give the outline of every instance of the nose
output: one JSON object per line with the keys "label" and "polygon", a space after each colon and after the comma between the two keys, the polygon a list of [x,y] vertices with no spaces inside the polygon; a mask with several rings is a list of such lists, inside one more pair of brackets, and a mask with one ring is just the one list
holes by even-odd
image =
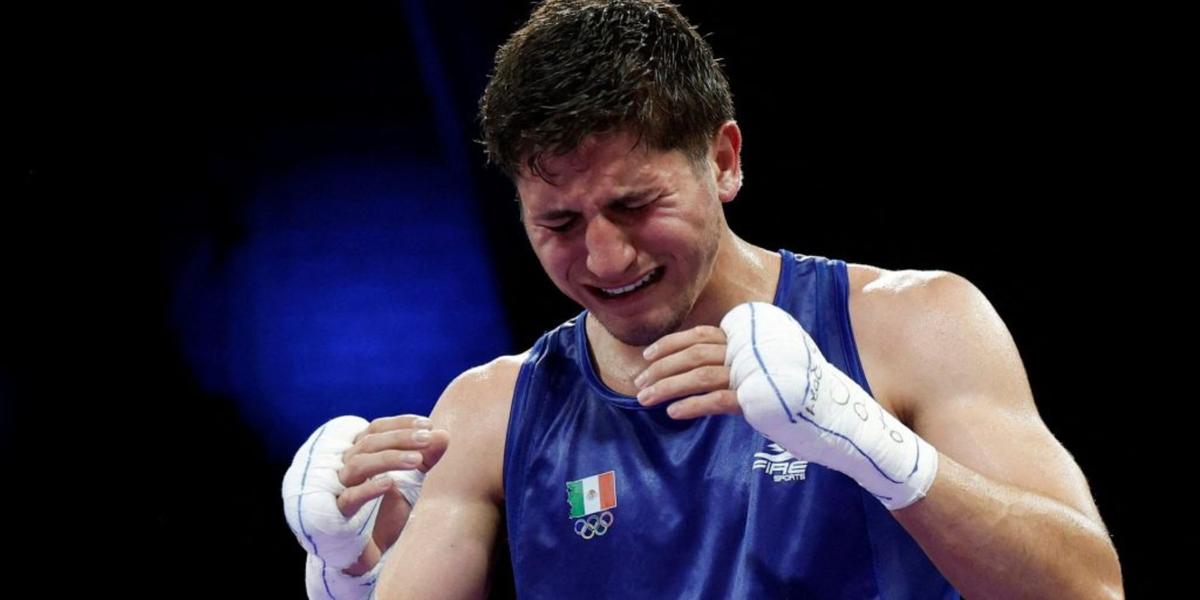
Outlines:
{"label": "nose", "polygon": [[636,252],[624,230],[603,215],[598,215],[587,226],[585,237],[588,255],[586,264],[590,272],[602,281],[613,281],[618,279],[625,273],[635,260]]}

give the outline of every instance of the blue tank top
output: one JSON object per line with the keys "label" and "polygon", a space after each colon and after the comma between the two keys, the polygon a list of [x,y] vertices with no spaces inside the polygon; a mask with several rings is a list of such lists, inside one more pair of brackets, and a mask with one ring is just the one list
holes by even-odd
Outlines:
{"label": "blue tank top", "polygon": [[[958,594],[881,503],[844,474],[794,458],[734,415],[675,421],[660,407],[647,408],[605,386],[591,365],[584,324],[586,312],[541,337],[521,368],[513,398],[505,450],[504,479],[507,527],[517,595],[523,598],[749,598],[958,599]],[[844,261],[784,252],[774,304],[790,312],[814,339],[826,358],[869,391],[849,323],[847,271]]]}

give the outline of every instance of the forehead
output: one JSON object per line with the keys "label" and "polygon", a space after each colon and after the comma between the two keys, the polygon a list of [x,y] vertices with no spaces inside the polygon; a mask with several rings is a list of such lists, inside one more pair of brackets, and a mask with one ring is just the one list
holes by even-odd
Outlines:
{"label": "forehead", "polygon": [[676,185],[680,177],[691,175],[689,161],[680,150],[660,151],[639,143],[633,134],[622,132],[590,135],[573,150],[565,154],[544,156],[539,163],[544,179],[523,166],[515,182],[523,205],[532,206],[594,200],[602,201],[609,197],[649,187]]}

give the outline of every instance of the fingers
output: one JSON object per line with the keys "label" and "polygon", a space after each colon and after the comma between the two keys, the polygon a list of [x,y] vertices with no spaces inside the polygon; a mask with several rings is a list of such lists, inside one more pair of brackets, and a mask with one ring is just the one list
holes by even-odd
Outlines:
{"label": "fingers", "polygon": [[389,477],[381,477],[369,480],[362,484],[350,487],[337,497],[337,506],[342,515],[348,518],[358,512],[365,503],[384,494],[394,487],[394,481]]}
{"label": "fingers", "polygon": [[344,461],[359,453],[370,453],[388,449],[407,450],[422,450],[427,447],[432,438],[432,433],[426,429],[403,429],[369,434],[362,437],[342,455]]}
{"label": "fingers", "polygon": [[673,418],[693,418],[710,414],[736,414],[740,409],[736,402],[736,394],[730,389],[730,372],[725,365],[726,337],[722,329],[711,326],[700,326],[666,335],[645,349],[643,355],[651,364],[633,380],[639,389],[638,402],[645,406],[652,406],[674,400],[666,410]]}
{"label": "fingers", "polygon": [[[355,514],[367,502],[389,491],[394,490],[395,482],[391,477],[381,475],[389,471],[415,469],[425,472],[435,464],[445,452],[449,442],[449,433],[445,430],[433,430],[430,434],[430,441],[421,443],[422,451],[386,449],[370,452],[360,452],[345,460],[343,468],[337,473],[346,490],[337,497],[337,506],[345,517]],[[398,437],[411,439],[413,431],[403,431],[365,436],[360,445],[384,444],[388,439]]]}
{"label": "fingers", "polygon": [[428,429],[432,426],[428,418],[417,415],[404,415],[377,419],[371,422],[365,430],[356,436],[354,444],[342,454],[344,467],[338,472],[339,482],[348,487],[357,485],[386,471],[390,470],[418,468],[426,462],[421,453],[434,445],[430,454],[433,460],[427,464],[431,466],[444,453],[446,442],[445,433],[436,434]]}
{"label": "fingers", "polygon": [[728,389],[723,389],[704,394],[683,399],[670,404],[667,408],[668,415],[676,419],[690,419],[713,414],[740,414],[741,410],[736,398],[736,391]]}
{"label": "fingers", "polygon": [[[379,476],[389,471],[414,468],[426,472],[439,461],[449,445],[449,433],[444,429],[433,430],[412,430],[390,431],[366,435],[344,455],[344,467],[337,473],[346,490],[337,497],[337,505],[341,513],[348,518],[359,510],[366,503],[389,492],[395,492],[384,499],[408,505],[396,488],[392,477]],[[394,540],[394,536],[380,546],[386,548]],[[397,450],[396,447],[415,448],[419,450]],[[394,509],[387,514],[396,513]]]}
{"label": "fingers", "polygon": [[338,471],[339,480],[347,487],[356,486],[387,471],[418,468],[422,463],[424,459],[419,451],[395,450],[387,449],[368,453],[359,453],[344,460],[344,467]]}
{"label": "fingers", "polygon": [[347,488],[337,497],[337,506],[344,516],[353,515],[366,503],[394,489],[394,482],[391,477],[380,476],[389,471],[415,469],[425,472],[438,462],[448,447],[449,435],[446,430],[431,430],[432,424],[428,418],[418,415],[402,415],[376,419],[369,423],[368,427],[357,435],[353,445],[342,454],[343,466],[338,472],[339,481]]}
{"label": "fingers", "polygon": [[410,414],[376,419],[370,422],[367,428],[356,436],[354,440],[356,443],[364,436],[394,430],[413,429],[429,429],[431,426],[429,419],[423,416]]}
{"label": "fingers", "polygon": [[650,363],[646,369],[635,378],[634,382],[639,388],[643,389],[666,377],[681,374],[701,366],[724,366],[725,352],[724,344],[706,343],[700,343],[683,349],[668,355],[664,355]]}
{"label": "fingers", "polygon": [[728,390],[730,383],[729,369],[723,365],[698,367],[685,373],[665,378],[641,390],[637,396],[639,403],[645,406],[653,406],[668,400],[723,390]]}
{"label": "fingers", "polygon": [[643,352],[643,357],[652,362],[658,357],[670,355],[684,348],[698,344],[710,343],[717,344],[726,344],[726,335],[720,328],[707,325],[703,325],[686,330],[673,333],[663,337],[646,348]]}
{"label": "fingers", "polygon": [[718,328],[710,326],[700,326],[665,336],[648,347],[644,354],[650,362],[646,369],[635,378],[634,382],[639,388],[638,401],[645,406],[652,406],[670,399],[697,394],[702,394],[729,387],[729,372],[725,364],[725,333]]}
{"label": "fingers", "polygon": [[[449,442],[449,432],[441,428],[436,430],[406,430],[385,432],[366,436],[343,454],[343,463],[347,465],[357,456],[391,450],[411,451],[401,455],[402,464],[400,468],[419,468],[423,473],[436,464],[447,449]],[[343,484],[348,485],[358,481],[351,478],[351,474],[345,473],[343,479]],[[362,474],[364,478],[373,477],[376,473],[367,471]]]}
{"label": "fingers", "polygon": [[431,436],[426,446],[420,451],[423,457],[422,464],[417,467],[421,472],[426,472],[438,462],[444,454],[449,444],[450,439],[448,431],[443,429],[435,429],[430,432]]}

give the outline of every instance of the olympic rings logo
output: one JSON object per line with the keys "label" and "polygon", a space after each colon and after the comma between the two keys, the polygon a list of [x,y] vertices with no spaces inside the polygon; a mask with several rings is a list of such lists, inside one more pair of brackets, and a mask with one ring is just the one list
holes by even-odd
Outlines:
{"label": "olympic rings logo", "polygon": [[614,518],[611,512],[606,511],[602,513],[590,515],[576,520],[574,524],[574,532],[585,540],[591,539],[596,536],[603,536],[611,527],[614,521]]}

